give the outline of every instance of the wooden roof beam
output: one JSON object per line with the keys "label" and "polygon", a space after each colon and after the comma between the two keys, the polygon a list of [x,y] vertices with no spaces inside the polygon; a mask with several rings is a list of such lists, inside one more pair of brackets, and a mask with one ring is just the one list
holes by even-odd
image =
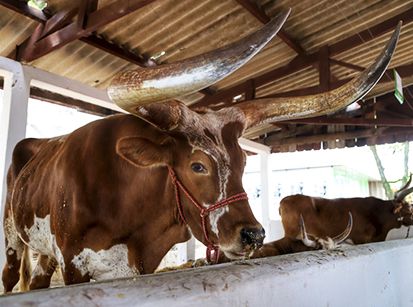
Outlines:
{"label": "wooden roof beam", "polygon": [[[142,67],[147,66],[148,62],[144,57],[130,50],[123,48],[120,46],[108,41],[102,37],[94,34],[88,35],[90,36],[80,38],[80,40],[97,48]],[[0,4],[7,8],[32,19],[33,20],[43,24],[47,22],[52,16],[50,14],[36,10],[28,6],[25,2],[14,0],[0,0]]]}
{"label": "wooden roof beam", "polygon": [[57,31],[51,33],[37,41],[32,45],[22,50],[20,60],[29,62],[39,58],[75,40],[89,35],[97,30],[101,27],[127,15],[128,14],[137,10],[150,3],[155,0],[117,1],[98,10],[94,10],[97,6],[95,0],[90,0],[88,1],[83,1],[81,7],[78,12],[78,16],[77,21],[73,21]]}
{"label": "wooden roof beam", "polygon": [[382,134],[388,128],[382,128],[377,129],[373,128],[363,130],[359,130],[347,132],[340,132],[320,134],[316,135],[302,136],[287,138],[279,140],[271,140],[271,136],[264,139],[264,144],[273,147],[289,145],[297,145],[319,143],[329,141],[342,140],[358,138],[369,137]]}
{"label": "wooden roof beam", "polygon": [[369,138],[375,137],[378,138],[385,136],[411,135],[413,139],[413,129],[409,128],[388,128],[382,127],[377,129],[373,128],[353,131],[332,133],[321,134],[315,135],[294,137],[281,140],[271,141],[266,139],[264,143],[268,146],[272,147],[272,152],[276,152],[280,149],[287,147],[291,145],[301,145],[319,143],[330,141],[341,140],[347,140]]}
{"label": "wooden roof beam", "polygon": [[[237,2],[247,10],[260,21],[264,24],[268,23],[271,19],[257,4],[252,2],[249,0],[237,0]],[[282,29],[277,33],[278,37],[299,55],[306,57],[308,54],[298,41],[294,39],[287,33]],[[331,77],[332,81],[337,81],[337,78],[331,74],[329,64],[328,59],[322,59],[327,61],[327,64],[325,64],[320,61],[320,64],[316,63],[310,64],[319,71],[320,76],[323,80],[320,80],[323,82],[321,86],[326,87],[325,82],[329,83]],[[324,79],[328,77],[328,82]],[[328,71],[325,71],[327,67]]]}
{"label": "wooden roof beam", "polygon": [[[375,38],[378,35],[380,35],[392,30],[396,27],[398,21],[403,20],[403,24],[405,25],[413,21],[413,8],[408,10],[385,21],[379,24],[336,43],[329,46],[329,53],[330,57],[342,52],[349,50]],[[319,56],[319,50],[306,56],[302,55],[298,55],[286,65],[274,69],[259,76],[252,78],[256,87],[259,87],[291,74],[296,73],[318,62]],[[243,93],[245,85],[241,83],[232,87],[218,91],[213,95],[204,98],[192,105],[195,107],[212,105],[226,100]],[[361,40],[359,35],[363,35]],[[371,32],[372,35],[366,35]]]}
{"label": "wooden roof beam", "polygon": [[364,118],[345,118],[323,117],[318,118],[309,118],[297,120],[292,120],[286,121],[286,123],[293,124],[300,124],[323,125],[340,125],[363,126],[382,126],[405,127],[413,127],[413,119],[389,118],[378,118],[374,119]]}
{"label": "wooden roof beam", "polygon": [[[268,23],[271,19],[271,18],[267,16],[265,12],[255,3],[254,3],[249,0],[236,0],[237,2],[247,10],[262,23],[264,24]],[[301,45],[287,33],[283,30],[281,29],[277,34],[278,37],[292,49],[298,54],[305,54],[307,53]]]}

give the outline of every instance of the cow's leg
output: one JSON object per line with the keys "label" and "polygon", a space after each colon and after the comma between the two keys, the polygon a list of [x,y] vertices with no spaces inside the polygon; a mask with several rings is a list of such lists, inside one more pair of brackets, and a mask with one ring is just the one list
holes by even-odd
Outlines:
{"label": "cow's leg", "polygon": [[[15,285],[19,282],[20,278],[20,270],[22,259],[23,253],[25,249],[25,245],[22,241],[18,235],[13,222],[10,217],[6,217],[4,221],[4,230],[5,240],[6,262],[3,269],[2,276],[3,285],[5,293],[12,291]],[[30,277],[30,268],[22,267],[22,279],[20,283],[20,290],[26,290],[27,285],[25,281],[28,281]],[[28,247],[26,247],[26,252],[23,254],[28,254]]]}
{"label": "cow's leg", "polygon": [[[81,283],[88,282],[91,280],[90,275],[87,273],[83,275],[71,262],[72,261],[65,261],[65,263],[64,270],[62,267],[62,273],[65,284],[66,285]],[[73,255],[72,257],[65,257],[65,259],[73,259]]]}
{"label": "cow's leg", "polygon": [[32,274],[32,278],[30,284],[30,290],[36,289],[47,288],[50,286],[50,281],[53,274],[56,268],[57,264],[56,260],[45,255],[40,255],[36,266]]}

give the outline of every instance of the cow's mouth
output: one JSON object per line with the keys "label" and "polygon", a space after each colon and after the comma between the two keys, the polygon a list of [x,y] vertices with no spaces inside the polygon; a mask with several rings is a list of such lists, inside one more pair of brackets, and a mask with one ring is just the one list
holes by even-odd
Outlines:
{"label": "cow's mouth", "polygon": [[238,260],[248,258],[253,252],[253,250],[248,249],[250,250],[241,249],[243,250],[235,249],[222,249],[222,251],[225,255],[228,258],[232,260]]}

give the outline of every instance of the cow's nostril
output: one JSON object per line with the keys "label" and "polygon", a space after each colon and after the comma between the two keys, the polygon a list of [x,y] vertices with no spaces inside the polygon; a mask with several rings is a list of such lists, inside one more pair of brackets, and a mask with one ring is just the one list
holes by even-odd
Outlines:
{"label": "cow's nostril", "polygon": [[241,237],[241,240],[244,245],[252,245],[257,248],[261,246],[265,237],[265,230],[262,228],[243,228],[240,233]]}

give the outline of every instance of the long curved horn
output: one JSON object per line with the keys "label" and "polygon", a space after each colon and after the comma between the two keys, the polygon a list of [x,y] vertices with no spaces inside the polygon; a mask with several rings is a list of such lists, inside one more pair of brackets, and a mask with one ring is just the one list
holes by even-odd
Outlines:
{"label": "long curved horn", "polygon": [[247,36],[236,42],[222,48],[178,62],[153,67],[141,68],[134,70],[119,73],[112,81],[108,89],[108,94],[113,101],[122,108],[129,112],[134,114],[137,107],[147,103],[160,102],[195,92],[211,85],[233,72],[242,66],[264,47],[278,32],[286,20],[291,10],[287,9],[279,14],[259,30]]}
{"label": "long curved horn", "polygon": [[405,197],[413,192],[413,187],[411,187],[409,188],[399,192],[395,195],[395,201],[402,202]]}
{"label": "long curved horn", "polygon": [[245,114],[246,120],[246,129],[261,124],[283,120],[313,117],[333,113],[362,98],[379,80],[385,71],[390,61],[396,47],[401,28],[402,22],[400,21],[386,46],[371,66],[360,74],[360,75],[339,88],[321,94],[298,97],[280,98],[265,98],[242,102],[233,106],[239,108]]}
{"label": "long curved horn", "polygon": [[343,242],[347,239],[350,234],[352,230],[353,224],[353,218],[351,212],[349,212],[349,220],[345,230],[340,234],[336,236],[333,238],[332,239],[335,245],[341,244]]}
{"label": "long curved horn", "polygon": [[302,242],[305,246],[314,248],[318,247],[318,243],[315,241],[308,238],[308,234],[307,234],[305,225],[304,220],[302,214],[300,214],[300,232],[301,240]]}
{"label": "long curved horn", "polygon": [[407,189],[410,184],[412,180],[412,175],[411,173],[409,179],[404,186],[397,191],[395,192],[394,197],[395,201],[401,201],[409,194],[413,192],[413,187]]}

